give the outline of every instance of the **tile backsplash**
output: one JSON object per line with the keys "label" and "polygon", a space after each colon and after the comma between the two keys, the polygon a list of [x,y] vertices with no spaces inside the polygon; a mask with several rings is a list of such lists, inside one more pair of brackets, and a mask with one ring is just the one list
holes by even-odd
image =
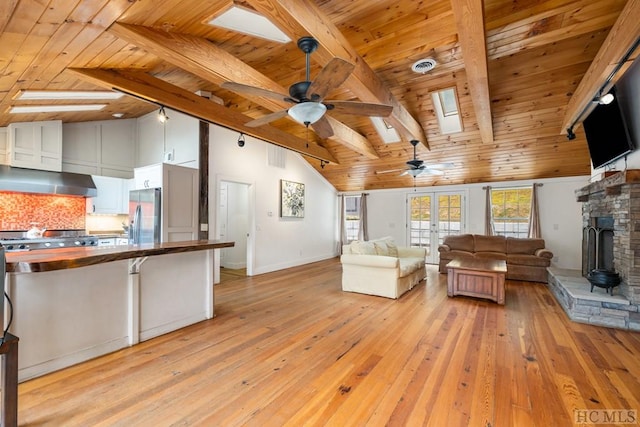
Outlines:
{"label": "tile backsplash", "polygon": [[38,227],[53,230],[74,229],[78,230],[85,229],[85,222],[86,202],[84,197],[63,196],[57,195],[0,192],[0,230],[4,231],[15,230],[29,230],[32,222],[38,223]]}

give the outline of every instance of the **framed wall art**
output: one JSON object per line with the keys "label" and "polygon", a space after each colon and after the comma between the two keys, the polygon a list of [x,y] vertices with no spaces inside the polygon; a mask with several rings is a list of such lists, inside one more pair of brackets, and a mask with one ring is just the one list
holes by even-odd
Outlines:
{"label": "framed wall art", "polygon": [[281,180],[281,206],[280,213],[282,218],[304,218],[305,192],[305,184],[285,180]]}

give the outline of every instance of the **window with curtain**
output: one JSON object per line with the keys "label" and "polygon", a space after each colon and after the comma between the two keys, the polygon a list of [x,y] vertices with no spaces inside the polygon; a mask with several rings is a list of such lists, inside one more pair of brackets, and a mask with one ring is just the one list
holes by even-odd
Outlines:
{"label": "window with curtain", "polygon": [[360,210],[360,201],[361,195],[355,196],[345,196],[345,218],[346,244],[358,239],[359,228],[361,215]]}
{"label": "window with curtain", "polygon": [[502,235],[506,237],[513,237],[524,238],[528,237],[530,216],[532,192],[532,188],[491,188],[491,197],[492,221],[496,235]]}

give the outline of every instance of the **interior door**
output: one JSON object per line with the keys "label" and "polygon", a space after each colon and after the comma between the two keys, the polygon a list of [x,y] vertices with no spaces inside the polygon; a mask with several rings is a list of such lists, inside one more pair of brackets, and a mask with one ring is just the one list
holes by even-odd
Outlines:
{"label": "interior door", "polygon": [[424,247],[426,251],[426,263],[437,264],[439,260],[437,249],[447,235],[457,235],[465,231],[464,212],[464,194],[460,192],[441,192],[435,193],[424,193],[410,194],[407,201],[408,209],[408,241],[410,247]]}

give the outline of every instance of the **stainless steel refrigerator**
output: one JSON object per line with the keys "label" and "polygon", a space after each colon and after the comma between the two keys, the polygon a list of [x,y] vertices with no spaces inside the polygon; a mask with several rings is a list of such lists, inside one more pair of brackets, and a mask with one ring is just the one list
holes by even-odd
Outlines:
{"label": "stainless steel refrigerator", "polygon": [[162,241],[161,228],[161,188],[149,188],[151,189],[134,190],[130,191],[129,202],[129,243],[134,245],[150,243],[158,243]]}

